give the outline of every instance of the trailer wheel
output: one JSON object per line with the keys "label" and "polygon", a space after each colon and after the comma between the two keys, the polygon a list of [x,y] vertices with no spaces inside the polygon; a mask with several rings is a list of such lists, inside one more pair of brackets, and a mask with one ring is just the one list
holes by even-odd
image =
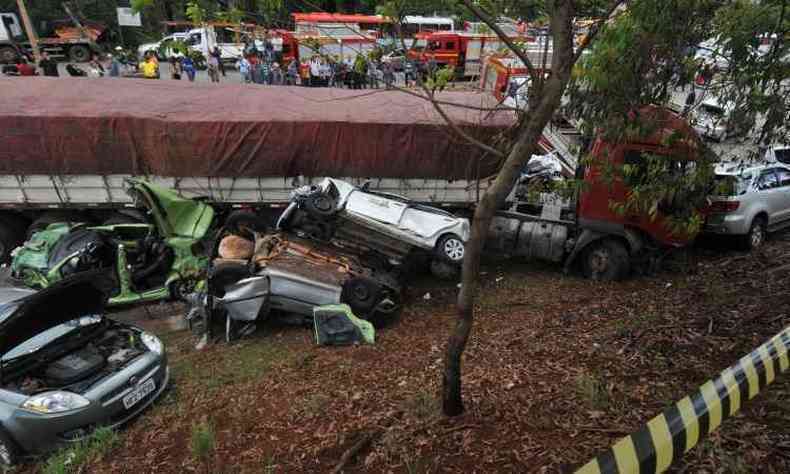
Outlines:
{"label": "trailer wheel", "polygon": [[18,59],[18,55],[16,50],[11,47],[7,46],[5,47],[0,47],[0,63],[12,64],[16,63]]}
{"label": "trailer wheel", "polygon": [[10,255],[13,250],[24,242],[25,234],[24,228],[19,225],[17,221],[7,216],[0,216],[0,262],[6,262],[10,260]]}
{"label": "trailer wheel", "polygon": [[89,62],[91,55],[89,48],[83,45],[74,45],[69,48],[68,53],[69,57],[72,62]]}
{"label": "trailer wheel", "polygon": [[334,200],[329,196],[323,193],[316,193],[306,197],[304,204],[304,208],[308,215],[317,219],[325,219],[333,215],[336,212]]}
{"label": "trailer wheel", "polygon": [[600,241],[592,243],[584,253],[583,264],[584,275],[588,278],[600,281],[613,281],[620,280],[628,276],[630,272],[630,258],[626,247],[619,241],[612,239],[604,239]]}
{"label": "trailer wheel", "polygon": [[363,318],[373,310],[377,302],[380,289],[376,283],[369,279],[361,277],[355,277],[347,281],[343,286],[341,294],[341,301],[347,303],[351,308],[355,314]]}
{"label": "trailer wheel", "polygon": [[27,229],[27,238],[29,239],[35,233],[44,229],[51,224],[61,222],[85,222],[85,217],[78,213],[65,211],[52,211],[50,212],[46,212],[37,217]]}

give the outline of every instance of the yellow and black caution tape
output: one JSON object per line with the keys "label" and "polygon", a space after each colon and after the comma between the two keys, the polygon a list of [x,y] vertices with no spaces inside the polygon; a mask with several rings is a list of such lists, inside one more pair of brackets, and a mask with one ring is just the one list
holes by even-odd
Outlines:
{"label": "yellow and black caution tape", "polygon": [[756,396],[761,390],[774,381],[777,375],[786,371],[790,365],[788,354],[790,350],[790,327],[788,327],[732,366],[723,371],[718,377],[705,383],[691,395],[684,398],[651,420],[638,431],[620,440],[609,449],[577,470],[575,474],[640,474],[664,472],[675,461],[695,446],[706,435],[718,428],[723,420],[737,413],[745,402]]}

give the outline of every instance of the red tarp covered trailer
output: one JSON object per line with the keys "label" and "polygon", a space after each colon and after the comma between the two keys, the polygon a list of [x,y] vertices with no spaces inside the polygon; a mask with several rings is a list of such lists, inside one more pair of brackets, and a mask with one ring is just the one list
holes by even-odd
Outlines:
{"label": "red tarp covered trailer", "polygon": [[[356,91],[340,89],[191,83],[167,80],[60,78],[0,78],[0,175],[95,175],[124,174],[193,177],[252,177],[311,176],[455,179],[471,180],[492,175],[496,170],[496,161],[454,135],[428,101],[399,91],[368,90]],[[448,116],[483,141],[510,125],[514,118],[510,112],[489,113],[464,106],[444,106]],[[437,95],[440,100],[476,107],[492,105],[491,95],[445,91]]]}

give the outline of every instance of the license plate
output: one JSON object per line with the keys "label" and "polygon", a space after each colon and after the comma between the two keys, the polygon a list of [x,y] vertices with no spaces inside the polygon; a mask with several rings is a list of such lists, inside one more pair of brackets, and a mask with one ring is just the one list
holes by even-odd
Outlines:
{"label": "license plate", "polygon": [[153,379],[148,379],[123,398],[123,403],[126,409],[128,409],[133,406],[139,402],[144,398],[155,390],[155,383]]}

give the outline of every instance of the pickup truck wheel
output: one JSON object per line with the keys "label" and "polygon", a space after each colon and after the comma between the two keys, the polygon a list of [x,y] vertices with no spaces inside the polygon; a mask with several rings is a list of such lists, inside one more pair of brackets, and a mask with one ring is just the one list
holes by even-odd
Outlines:
{"label": "pickup truck wheel", "polygon": [[459,237],[453,234],[449,234],[442,237],[437,244],[436,249],[437,253],[448,262],[455,264],[460,264],[463,260],[465,253],[465,244]]}
{"label": "pickup truck wheel", "polygon": [[460,267],[443,260],[434,258],[430,263],[430,271],[432,275],[441,280],[449,281],[458,279],[460,272]]}
{"label": "pickup truck wheel", "polygon": [[70,47],[68,51],[68,55],[72,62],[86,62],[90,60],[91,52],[86,46],[82,45],[75,45]]}
{"label": "pickup truck wheel", "polygon": [[630,271],[630,260],[628,252],[624,245],[620,242],[612,239],[606,239],[591,244],[584,254],[583,265],[584,273],[586,277],[594,280],[605,281],[614,281],[622,279],[626,277]]}
{"label": "pickup truck wheel", "polygon": [[4,472],[16,464],[17,464],[20,458],[20,450],[17,445],[4,430],[0,429],[0,466],[2,466]]}
{"label": "pickup truck wheel", "polygon": [[765,219],[761,217],[756,217],[752,222],[748,233],[743,237],[743,241],[742,243],[745,250],[754,250],[760,247],[765,243],[766,237],[766,226]]}
{"label": "pickup truck wheel", "polygon": [[331,216],[335,213],[335,202],[331,197],[321,193],[316,193],[306,197],[304,204],[304,210],[312,217],[319,219],[325,219]]}

